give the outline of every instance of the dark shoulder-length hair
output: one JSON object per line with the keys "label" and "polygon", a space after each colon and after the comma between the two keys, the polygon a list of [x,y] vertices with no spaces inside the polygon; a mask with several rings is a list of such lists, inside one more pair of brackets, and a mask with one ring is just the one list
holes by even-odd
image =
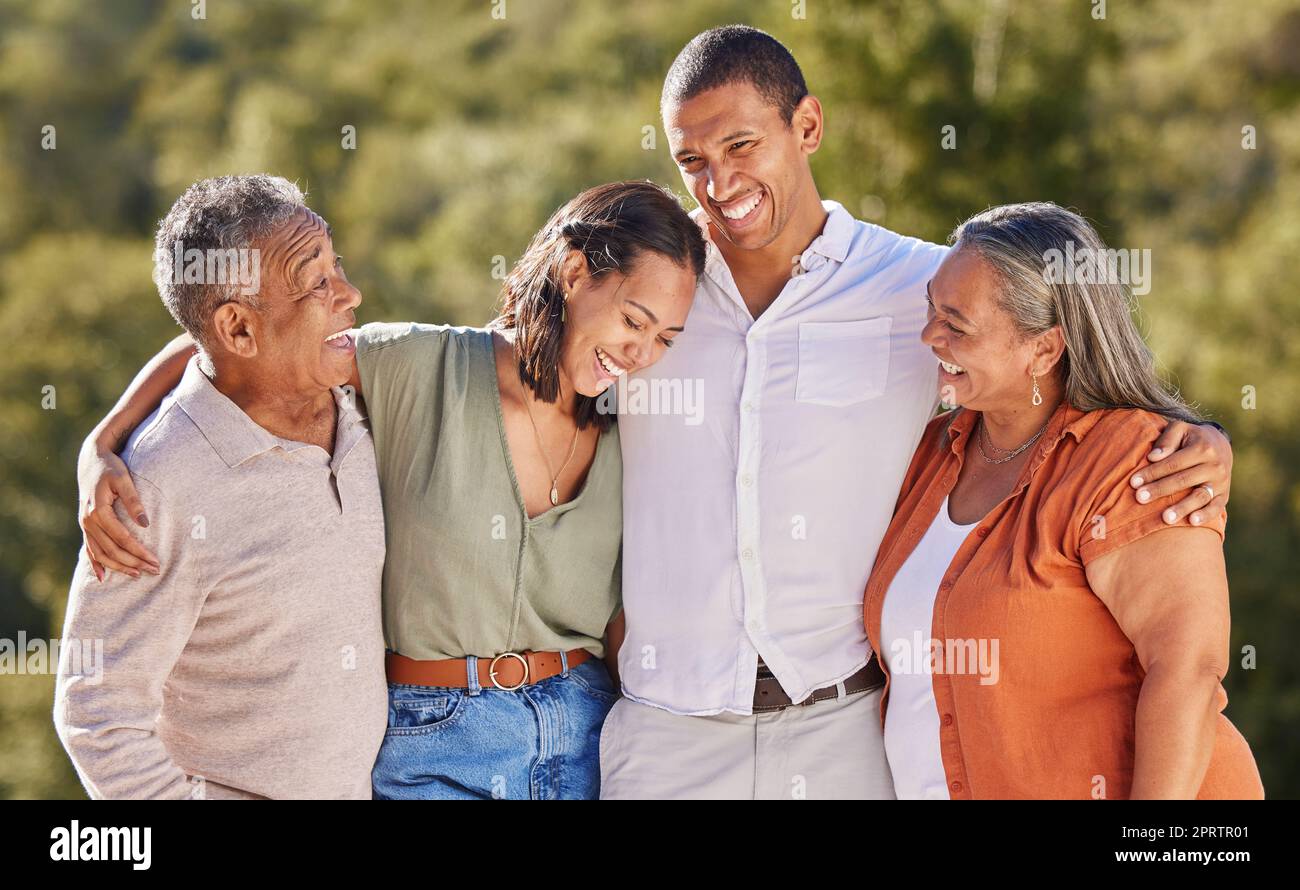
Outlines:
{"label": "dark shoulder-length hair", "polygon": [[[593,279],[614,272],[627,276],[642,255],[652,251],[699,276],[704,272],[706,249],[700,229],[669,191],[649,181],[621,181],[588,188],[559,208],[537,233],[504,282],[499,313],[487,327],[513,331],[519,378],[541,400],[554,403],[559,397],[559,364],[564,331],[560,269],[570,249],[581,250]],[[597,398],[579,394],[576,417],[580,429],[594,423],[603,431],[615,420],[612,412],[597,411]]]}

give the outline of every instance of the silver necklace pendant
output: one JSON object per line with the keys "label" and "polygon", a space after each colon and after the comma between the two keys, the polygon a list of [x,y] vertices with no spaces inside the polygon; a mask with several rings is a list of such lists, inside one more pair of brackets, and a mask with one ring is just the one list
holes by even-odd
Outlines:
{"label": "silver necklace pendant", "polygon": [[553,506],[557,506],[559,502],[559,496],[558,489],[554,481],[550,493],[550,500]]}

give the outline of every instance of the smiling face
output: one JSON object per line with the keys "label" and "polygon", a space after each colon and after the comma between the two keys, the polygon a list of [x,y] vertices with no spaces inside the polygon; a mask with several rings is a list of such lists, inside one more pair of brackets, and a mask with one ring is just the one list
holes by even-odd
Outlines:
{"label": "smiling face", "polygon": [[791,218],[810,209],[804,205],[812,201],[820,209],[807,157],[818,148],[821,135],[821,111],[816,99],[807,97],[797,105],[790,125],[785,122],[777,106],[763,97],[749,81],[739,81],[711,89],[664,109],[664,125],[672,153],[687,188],[712,221],[715,230],[740,249],[760,249],[773,243],[785,230]]}
{"label": "smiling face", "polygon": [[573,391],[586,396],[598,396],[622,374],[641,370],[657,361],[684,327],[697,283],[692,271],[655,252],[643,252],[635,259],[629,275],[612,272],[593,278],[586,270],[586,263],[580,251],[571,250],[561,269],[564,286],[570,294],[566,306],[566,325],[560,357],[561,380]]}
{"label": "smiling face", "polygon": [[999,303],[1001,285],[991,265],[974,250],[962,247],[949,253],[928,285],[929,310],[922,338],[940,361],[940,389],[945,403],[961,405],[976,411],[1019,411],[1030,404],[1032,369],[1041,379],[1054,368],[1060,353],[1058,330],[1036,337],[1023,338]]}
{"label": "smiling face", "polygon": [[276,389],[311,394],[349,381],[356,346],[348,332],[355,324],[354,308],[363,300],[359,291],[348,281],[339,256],[335,253],[329,226],[317,214],[304,208],[260,241],[261,285],[258,310],[241,303],[225,303],[212,317],[218,339],[226,350],[250,361],[259,378],[274,382]]}

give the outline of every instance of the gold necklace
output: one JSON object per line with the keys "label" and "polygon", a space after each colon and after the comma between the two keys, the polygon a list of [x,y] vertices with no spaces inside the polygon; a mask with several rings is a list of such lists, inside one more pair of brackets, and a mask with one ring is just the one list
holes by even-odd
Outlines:
{"label": "gold necklace", "polygon": [[[569,455],[559,472],[552,476],[552,485],[550,491],[550,501],[553,506],[557,506],[559,502],[558,479],[567,467],[576,452],[576,446],[579,429],[575,422],[575,432]],[[532,415],[528,397],[523,385],[523,381],[519,380],[520,389],[531,424],[533,428],[539,451],[546,465],[547,472],[551,474],[551,466],[540,436],[538,428]]]}
{"label": "gold necklace", "polygon": [[976,439],[978,449],[983,459],[990,464],[999,464],[1008,462],[1020,454],[1037,440],[1046,429],[1047,423],[1028,440],[1017,448],[1011,451],[999,448],[993,444],[990,437],[989,445],[997,451],[1003,452],[1006,456],[999,459],[990,458],[986,452],[982,441],[986,432],[981,416],[978,420],[978,427]]}

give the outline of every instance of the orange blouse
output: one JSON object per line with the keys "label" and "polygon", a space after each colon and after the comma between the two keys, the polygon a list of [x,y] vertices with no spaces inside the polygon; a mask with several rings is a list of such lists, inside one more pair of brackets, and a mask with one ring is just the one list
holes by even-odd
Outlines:
{"label": "orange blouse", "polygon": [[[961,669],[959,646],[945,642],[951,659],[933,673],[933,691],[939,715],[941,755],[951,798],[1128,798],[1134,769],[1136,707],[1144,675],[1133,646],[1088,584],[1084,567],[1095,558],[1167,526],[1160,515],[1178,496],[1139,504],[1129,483],[1168,421],[1159,415],[1134,409],[1082,411],[1063,403],[1052,415],[1010,495],[991,510],[961,544],[936,593],[931,634],[936,641],[997,641],[998,676],[993,684],[976,669],[975,644],[967,642],[968,664]],[[927,530],[960,475],[967,438],[979,413],[959,408],[931,420],[905,477],[893,520],[882,541],[864,596],[864,616],[869,640],[888,678],[890,658],[879,639],[883,601],[893,578]],[[1248,743],[1220,712],[1211,761],[1198,798],[1260,798],[1264,792]],[[1226,512],[1199,527],[1182,526],[1186,534],[1224,533]],[[1228,699],[1220,685],[1216,701],[1221,712]],[[883,723],[888,697],[888,681],[880,704]]]}

